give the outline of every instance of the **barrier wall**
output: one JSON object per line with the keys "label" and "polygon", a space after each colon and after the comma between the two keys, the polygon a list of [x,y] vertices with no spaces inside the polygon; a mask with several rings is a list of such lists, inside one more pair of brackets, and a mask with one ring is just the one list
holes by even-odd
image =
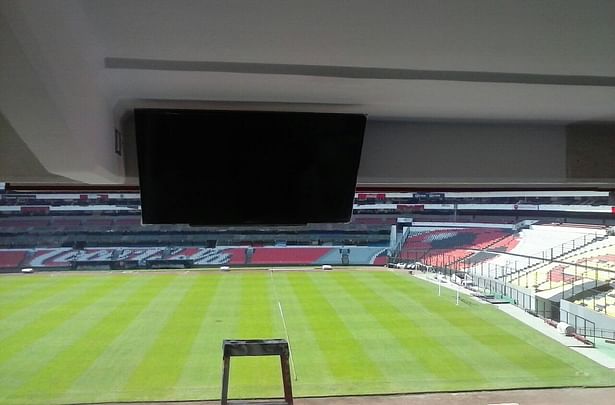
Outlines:
{"label": "barrier wall", "polygon": [[0,268],[21,268],[25,267],[42,268],[70,268],[73,262],[134,261],[145,267],[147,260],[160,260],[177,261],[192,260],[195,266],[244,265],[320,265],[325,264],[338,265],[343,264],[343,256],[339,249],[347,249],[348,265],[381,265],[386,263],[388,249],[381,247],[366,247],[316,246],[291,247],[255,247],[250,250],[246,247],[222,247],[214,248],[192,247],[100,247],[77,250],[70,248],[4,249],[0,250]]}

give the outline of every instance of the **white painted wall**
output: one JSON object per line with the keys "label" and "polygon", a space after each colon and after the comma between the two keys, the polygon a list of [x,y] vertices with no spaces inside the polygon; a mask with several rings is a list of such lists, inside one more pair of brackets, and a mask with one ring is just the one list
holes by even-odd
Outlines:
{"label": "white painted wall", "polygon": [[[615,318],[594,311],[577,304],[564,300],[560,300],[560,307],[561,309],[570,313],[578,315],[587,319],[595,323],[595,327],[598,328],[610,330],[615,330]],[[565,319],[565,313],[562,311],[561,317]]]}
{"label": "white painted wall", "polygon": [[114,153],[114,120],[108,100],[100,82],[100,72],[103,68],[102,59],[90,37],[87,22],[80,7],[74,1],[54,2],[23,1],[0,2],[0,89],[0,109],[10,124],[48,172],[86,183],[120,183],[124,181],[123,159]]}
{"label": "white painted wall", "polygon": [[529,187],[548,184],[566,182],[566,127],[559,125],[545,125],[417,123],[397,121],[368,121],[359,175],[360,185],[395,184],[402,186],[415,187],[511,186]]}

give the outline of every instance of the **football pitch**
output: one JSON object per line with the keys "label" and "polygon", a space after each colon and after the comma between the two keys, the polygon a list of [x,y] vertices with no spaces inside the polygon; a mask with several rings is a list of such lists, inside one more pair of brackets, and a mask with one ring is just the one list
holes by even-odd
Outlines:
{"label": "football pitch", "polygon": [[[530,329],[490,305],[478,303],[466,296],[457,307],[454,292],[444,289],[438,298],[436,286],[407,275],[385,271],[251,271],[234,272],[202,271],[14,275],[0,277],[0,404],[43,404],[151,400],[219,399],[223,339],[288,338],[291,345],[294,396],[313,396],[544,387],[615,385],[615,373]],[[231,359],[230,398],[269,398],[283,395],[278,357],[244,357]]]}

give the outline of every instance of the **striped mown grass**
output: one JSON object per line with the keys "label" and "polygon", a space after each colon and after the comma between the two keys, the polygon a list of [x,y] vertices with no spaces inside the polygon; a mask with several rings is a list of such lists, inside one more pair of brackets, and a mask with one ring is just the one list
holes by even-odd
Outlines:
{"label": "striped mown grass", "polygon": [[[222,339],[290,338],[293,357],[293,387],[296,396],[311,396],[542,387],[615,385],[615,373],[528,328],[494,308],[465,299],[456,307],[454,293],[445,290],[439,298],[435,286],[407,276],[388,272],[363,270],[338,272],[281,272],[249,271],[223,274],[218,272],[50,274],[0,277],[0,404],[41,404],[118,401],[208,399],[220,397],[221,347]],[[253,398],[282,396],[278,358],[233,358],[231,365],[231,397]],[[280,308],[287,324],[285,331]]]}

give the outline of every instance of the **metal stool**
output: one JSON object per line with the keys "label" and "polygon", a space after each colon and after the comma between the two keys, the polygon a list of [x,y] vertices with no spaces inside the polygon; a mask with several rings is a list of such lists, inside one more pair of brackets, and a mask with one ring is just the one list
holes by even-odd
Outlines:
{"label": "metal stool", "polygon": [[223,340],[223,372],[222,381],[221,404],[228,405],[228,389],[230,369],[230,360],[231,356],[264,356],[279,355],[280,357],[285,404],[293,405],[293,400],[289,362],[289,349],[288,342],[283,339],[272,339],[268,340]]}

